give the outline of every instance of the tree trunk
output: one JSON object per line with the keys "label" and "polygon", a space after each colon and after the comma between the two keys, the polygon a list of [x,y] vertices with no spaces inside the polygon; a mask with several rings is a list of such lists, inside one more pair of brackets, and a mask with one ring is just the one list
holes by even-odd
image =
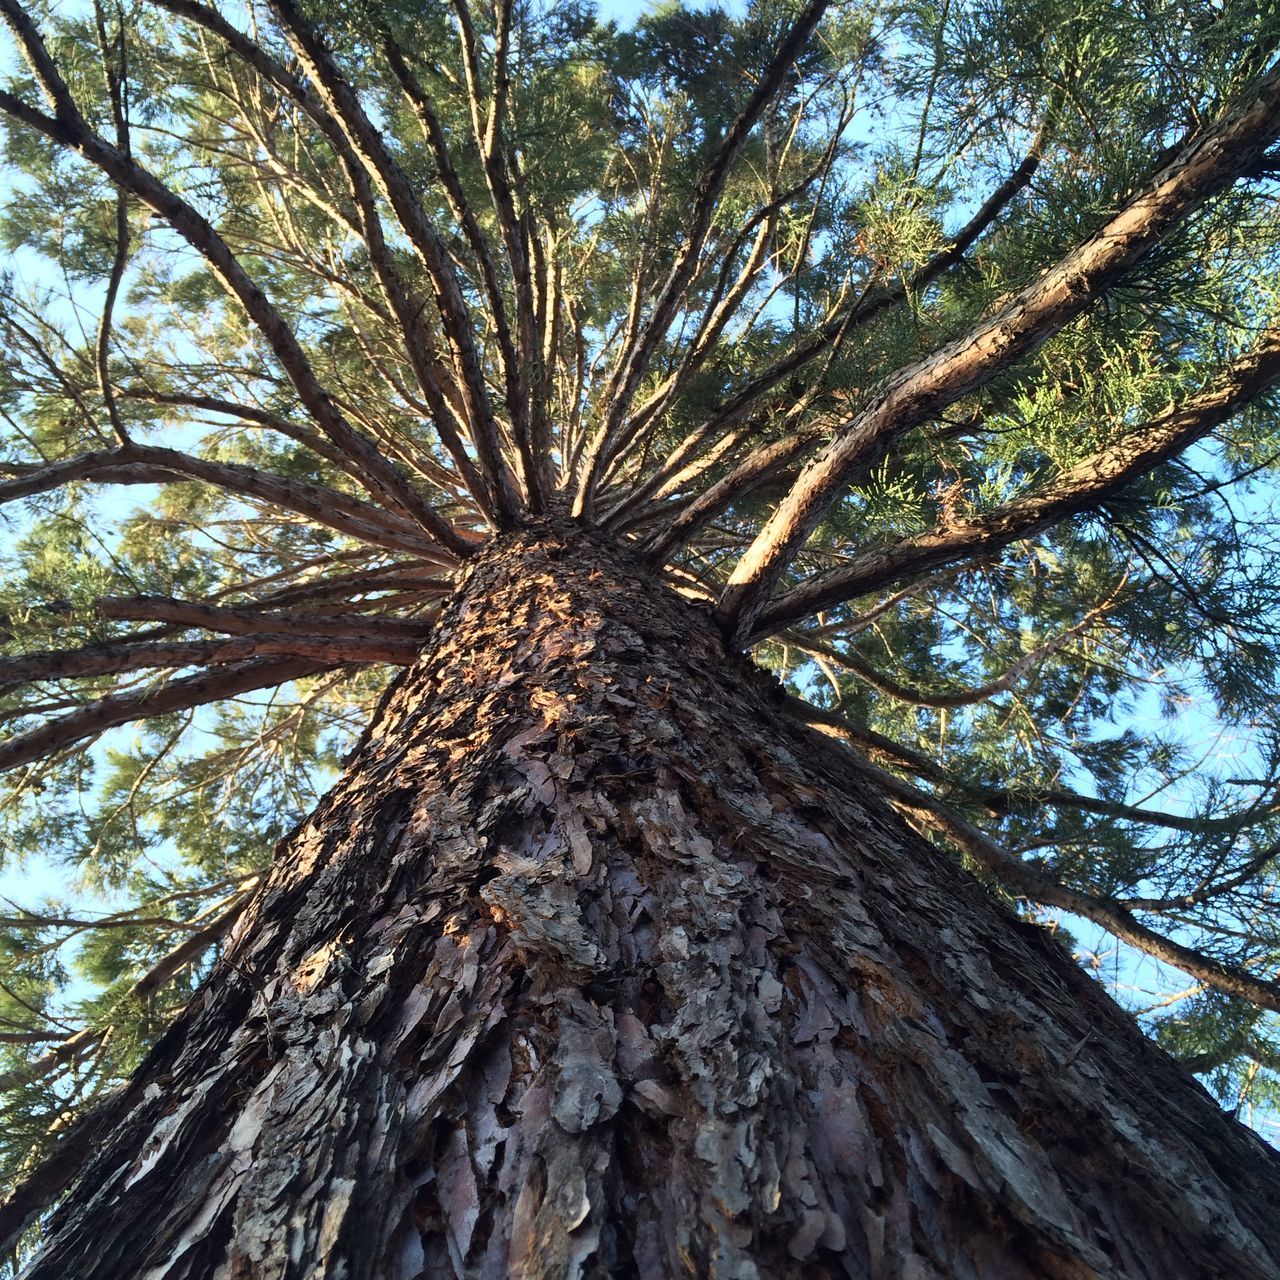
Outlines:
{"label": "tree trunk", "polygon": [[30,1278],[708,1276],[721,1277],[1280,1277],[1280,1160],[1149,1042],[1043,930],[1025,923],[904,824],[842,765],[841,750],[787,720],[773,682],[724,650],[707,611],[678,598],[590,535],[551,523],[502,540],[474,560],[440,624],[440,642],[394,685],[336,788],[290,839],[207,984],[128,1086],[94,1161],[54,1215]]}

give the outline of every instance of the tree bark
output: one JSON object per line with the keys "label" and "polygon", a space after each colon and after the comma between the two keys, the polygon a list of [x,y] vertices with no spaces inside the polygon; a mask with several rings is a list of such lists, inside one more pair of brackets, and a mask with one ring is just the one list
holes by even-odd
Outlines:
{"label": "tree bark", "polygon": [[52,1278],[713,1276],[718,1277],[1232,1277],[1280,1277],[1280,1157],[1225,1114],[1105,996],[1046,932],[1025,922],[899,820],[833,746],[788,718],[777,686],[723,647],[707,610],[680,599],[594,536],[550,522],[499,540],[468,564],[432,649],[393,686],[335,789],[287,842],[208,982],[116,1102],[96,1156],[50,1220],[29,1280]]}

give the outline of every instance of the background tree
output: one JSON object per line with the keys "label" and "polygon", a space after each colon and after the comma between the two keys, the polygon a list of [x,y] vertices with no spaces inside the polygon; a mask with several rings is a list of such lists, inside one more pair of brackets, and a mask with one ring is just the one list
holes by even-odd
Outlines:
{"label": "background tree", "polygon": [[[1152,984],[1146,1025],[1233,1110],[1275,1100],[1280,995],[1274,527],[1279,19],[1267,5],[752,3],[744,12],[660,6],[623,31],[579,3],[328,6],[284,0],[220,10],[200,0],[99,1],[62,12],[0,0],[9,29],[6,236],[13,264],[0,283],[0,500],[9,505],[0,686],[6,860],[57,868],[60,891],[0,919],[0,1039],[7,1248],[70,1186],[31,1275],[613,1274],[1280,1275],[1275,1157],[1226,1117],[1092,989],[1035,921],[1113,939],[1120,981]],[[1186,747],[1206,726],[1250,744],[1231,763]],[[779,674],[784,691],[739,660],[742,649]],[[801,722],[843,740],[828,752]]]}

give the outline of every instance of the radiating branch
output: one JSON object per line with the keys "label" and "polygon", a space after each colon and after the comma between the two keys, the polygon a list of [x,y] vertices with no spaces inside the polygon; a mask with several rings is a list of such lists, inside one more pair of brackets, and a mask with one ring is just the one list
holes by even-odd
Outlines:
{"label": "radiating branch", "polygon": [[322,102],[344,130],[351,145],[380,186],[428,273],[444,330],[461,376],[477,458],[489,484],[498,527],[506,530],[515,526],[518,500],[511,486],[488,396],[483,369],[464,296],[445,245],[406,176],[362,106],[352,85],[343,77],[323,41],[292,0],[271,0],[272,7],[280,18],[291,46],[309,75]]}
{"label": "radiating branch", "polygon": [[90,129],[31,20],[17,0],[0,0],[0,14],[13,30],[53,110],[51,117],[4,90],[0,90],[0,110],[87,160],[167,222],[203,257],[230,294],[238,300],[267,342],[314,420],[338,446],[357,460],[377,493],[384,494],[404,508],[435,540],[459,556],[469,555],[470,548],[371,442],[347,422],[316,375],[295,333],[207,218],[132,157],[124,154]]}
{"label": "radiating branch", "polygon": [[298,658],[273,658],[239,663],[171,681],[154,689],[106,694],[86,706],[0,743],[0,772],[48,756],[120,724],[195,707],[316,674],[340,663]]}
{"label": "radiating branch", "polygon": [[858,773],[875,782],[895,805],[953,843],[984,870],[1016,894],[1034,902],[1058,908],[1092,921],[1131,946],[1187,973],[1215,989],[1280,1013],[1280,983],[1252,976],[1241,967],[1224,962],[1167,937],[1141,923],[1121,900],[1069,887],[1041,869],[1010,854],[943,801],[849,751],[845,758]]}
{"label": "radiating branch", "polygon": [[365,242],[381,288],[397,320],[399,331],[419,385],[429,404],[436,429],[461,478],[483,511],[492,515],[494,498],[468,453],[454,425],[455,389],[452,376],[437,357],[425,337],[420,313],[392,261],[375,202],[370,168],[354,147],[346,129],[330,108],[337,104],[320,100],[298,76],[202,0],[151,0],[160,7],[184,17],[218,37],[240,59],[299,106],[318,127],[338,157],[347,176],[360,215],[354,228]]}
{"label": "radiating branch", "polygon": [[686,238],[656,296],[648,318],[621,351],[604,397],[605,417],[582,457],[580,482],[575,500],[575,514],[588,514],[602,467],[612,459],[621,427],[630,409],[634,395],[657,347],[671,325],[686,288],[692,278],[708,234],[719,196],[744,144],[764,112],[784,86],[794,64],[829,5],[830,0],[809,0],[779,45],[775,57],[726,134],[716,154],[693,194],[688,217]]}
{"label": "radiating branch", "polygon": [[1165,411],[1062,473],[1050,484],[991,511],[947,523],[929,531],[859,554],[845,567],[807,581],[760,608],[751,636],[756,639],[779,631],[810,615],[857,597],[959,563],[991,555],[1018,540],[1029,538],[1079,513],[1096,508],[1138,478],[1181,452],[1280,381],[1280,331],[1267,331],[1250,352],[1231,362],[1209,390]]}
{"label": "radiating branch", "polygon": [[869,395],[865,406],[840,429],[831,444],[807,467],[740,561],[726,588],[717,614],[727,635],[739,644],[758,631],[755,622],[775,585],[843,491],[852,474],[871,468],[907,433],[1030,354],[1091,305],[1198,208],[1237,179],[1280,134],[1280,67],[1278,63],[1218,124],[1191,141],[1150,185],[1133,197],[1103,227],[969,333],[889,377]]}
{"label": "radiating branch", "polygon": [[241,464],[211,461],[171,449],[130,443],[113,450],[96,451],[45,465],[0,464],[0,472],[9,471],[12,478],[0,482],[0,505],[60,487],[75,480],[127,485],[199,481],[307,516],[317,523],[370,543],[438,559],[443,565],[454,563],[410,521],[352,496],[309,481],[288,479]]}
{"label": "radiating branch", "polygon": [[[378,639],[390,642],[422,645],[433,633],[433,628],[426,619],[378,618],[376,622],[357,615],[320,615],[309,612],[280,612],[212,605],[202,601],[190,601],[154,596],[108,597],[97,601],[97,612],[104,618],[163,622],[239,635],[271,634],[319,637],[358,637],[376,633]],[[448,590],[447,584],[441,583],[441,594]]]}
{"label": "radiating branch", "polygon": [[77,649],[47,651],[0,658],[0,691],[26,684],[155,669],[220,666],[282,656],[311,659],[327,667],[352,663],[388,663],[407,665],[414,661],[421,649],[421,641],[384,636],[376,623],[363,630],[324,635],[290,633],[245,635],[213,640],[128,642],[104,642]]}

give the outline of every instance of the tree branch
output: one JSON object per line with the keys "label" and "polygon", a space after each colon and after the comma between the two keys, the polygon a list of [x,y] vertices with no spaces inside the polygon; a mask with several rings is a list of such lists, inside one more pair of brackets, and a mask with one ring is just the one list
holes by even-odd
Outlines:
{"label": "tree branch", "polygon": [[986,556],[1018,540],[1028,538],[1076,514],[1093,509],[1127,485],[1187,448],[1280,381],[1280,331],[1267,331],[1249,353],[1233,361],[1209,390],[1169,409],[1062,473],[1051,485],[994,509],[860,554],[846,567],[805,582],[760,609],[750,638],[757,639],[780,630],[805,617],[868,592],[960,562]]}
{"label": "tree branch", "polygon": [[444,244],[394,157],[368,118],[353,88],[341,75],[328,50],[292,0],[271,0],[293,49],[313,82],[322,102],[344,130],[352,148],[375,177],[427,271],[446,336],[462,377],[462,387],[477,457],[491,489],[495,519],[500,529],[511,529],[516,523],[518,499],[511,489],[466,303]]}
{"label": "tree branch", "polygon": [[376,663],[411,664],[421,651],[421,641],[383,637],[377,625],[340,634],[310,635],[292,633],[247,635],[223,639],[142,643],[138,644],[104,642],[78,649],[47,651],[0,659],[0,691],[25,684],[145,670],[196,666],[215,667],[259,659],[284,656],[311,659],[327,667],[352,663]]}
{"label": "tree branch", "polygon": [[451,392],[460,395],[448,370],[444,368],[424,335],[420,312],[392,263],[373,195],[370,174],[342,124],[299,78],[202,0],[152,0],[156,5],[185,18],[215,35],[249,66],[301,108],[315,122],[338,157],[346,173],[360,215],[352,226],[365,242],[379,285],[398,321],[399,333],[419,384],[427,400],[441,440],[474,498],[486,514],[493,514],[493,498],[455,429]]}
{"label": "tree branch", "polygon": [[593,493],[603,466],[611,460],[620,428],[630,410],[632,400],[656,348],[672,322],[685,289],[693,275],[711,225],[716,202],[746,140],[764,112],[783,87],[793,65],[828,6],[830,0],[810,0],[796,18],[755,90],[729,129],[717,153],[694,192],[686,238],[656,296],[649,319],[621,351],[603,401],[607,407],[603,421],[583,455],[580,466],[581,476],[574,508],[575,515],[589,514]]}
{"label": "tree branch", "polygon": [[205,217],[137,162],[102,139],[86,123],[31,20],[16,0],[0,0],[0,13],[13,30],[54,109],[54,118],[36,111],[6,91],[0,91],[0,110],[83,157],[166,221],[206,259],[217,278],[239,302],[265,338],[313,419],[342,450],[358,461],[375,492],[401,505],[435,540],[458,556],[468,556],[471,549],[369,440],[351,427],[317,378],[293,330]]}
{"label": "tree branch", "polygon": [[427,619],[407,620],[380,618],[375,621],[359,616],[324,616],[306,612],[274,612],[214,605],[159,596],[105,597],[97,602],[97,613],[104,618],[167,622],[186,627],[196,627],[238,635],[272,634],[317,637],[357,637],[375,634],[380,641],[422,645],[434,632]]}
{"label": "tree branch", "polygon": [[1070,888],[1039,869],[1014,857],[943,802],[849,751],[845,757],[856,771],[875,782],[893,803],[951,841],[980,866],[1015,893],[1037,903],[1057,907],[1092,921],[1138,950],[1182,970],[1215,989],[1280,1013],[1280,983],[1253,977],[1239,967],[1222,962],[1155,932],[1135,919],[1125,905],[1115,899]]}
{"label": "tree branch", "polygon": [[42,758],[120,724],[202,705],[312,675],[342,664],[298,657],[248,661],[174,680],[154,689],[103,695],[87,706],[0,743],[0,772]]}
{"label": "tree branch", "polygon": [[1038,348],[1098,298],[1209,198],[1227,187],[1257,159],[1280,132],[1280,67],[1278,63],[1224,118],[1193,141],[1102,228],[970,333],[893,375],[872,392],[864,408],[846,424],[826,450],[808,466],[738,564],[723,594],[717,616],[730,639],[739,644],[756,632],[755,620],[775,584],[836,500],[853,472],[873,466],[904,434]]}
{"label": "tree branch", "polygon": [[0,505],[83,479],[126,485],[200,481],[304,515],[318,523],[370,543],[437,559],[443,566],[455,563],[412,522],[347,494],[308,481],[284,478],[241,464],[211,461],[174,450],[130,443],[113,450],[91,452],[43,466],[2,465],[0,469],[18,474],[0,483]]}
{"label": "tree branch", "polygon": [[1031,649],[998,676],[980,685],[950,692],[936,692],[911,687],[879,671],[856,655],[808,638],[803,633],[787,632],[783,638],[802,650],[831,660],[852,672],[867,685],[897,700],[913,705],[944,709],[952,709],[975,704],[1007,691],[1037,665],[1046,661],[1113,607],[1119,588],[1117,592],[1075,624]]}

